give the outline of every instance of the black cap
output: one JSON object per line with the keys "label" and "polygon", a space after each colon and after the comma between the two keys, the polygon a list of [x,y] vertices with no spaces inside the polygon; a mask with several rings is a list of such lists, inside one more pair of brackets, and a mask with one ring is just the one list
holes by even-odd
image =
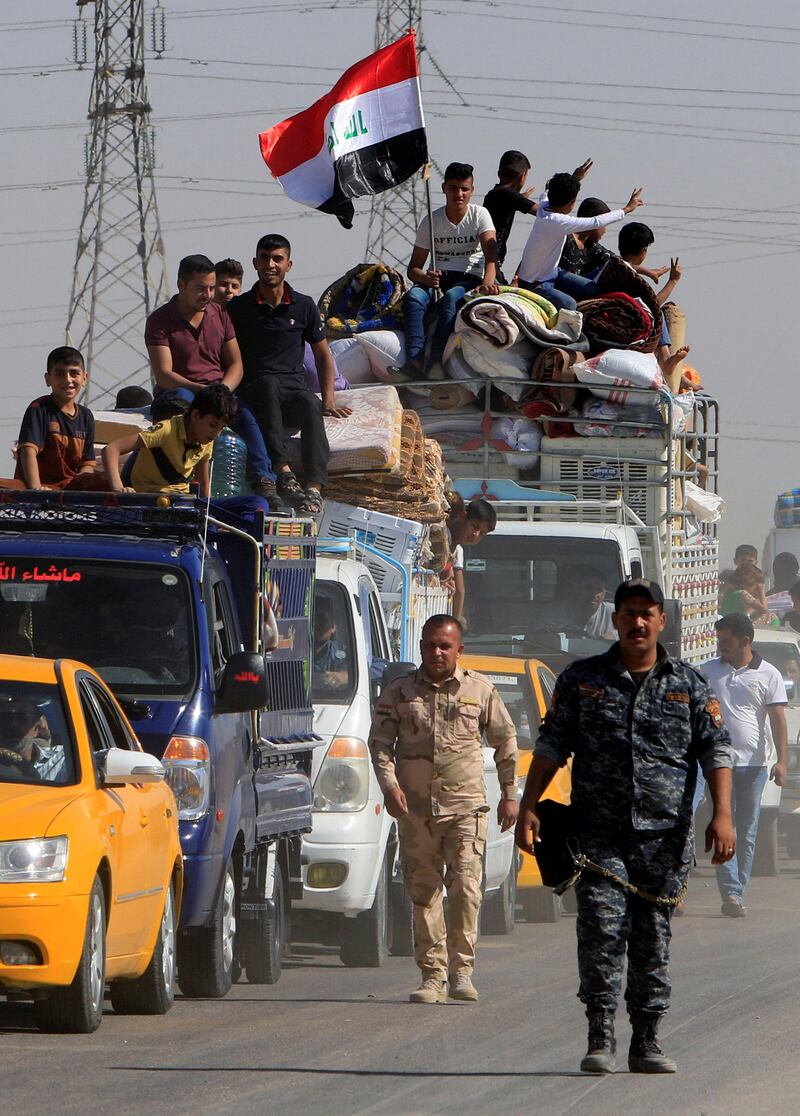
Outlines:
{"label": "black cap", "polygon": [[663,608],[664,604],[663,592],[657,583],[643,578],[636,578],[627,580],[620,584],[615,593],[614,600],[614,608],[618,611],[622,603],[630,598],[637,596],[649,598],[655,604]]}

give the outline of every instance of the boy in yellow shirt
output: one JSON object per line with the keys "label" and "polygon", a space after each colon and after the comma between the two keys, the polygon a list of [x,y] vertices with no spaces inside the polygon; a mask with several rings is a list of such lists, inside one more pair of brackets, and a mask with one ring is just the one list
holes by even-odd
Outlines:
{"label": "boy in yellow shirt", "polygon": [[[209,463],[212,456],[214,440],[235,415],[237,402],[229,389],[220,383],[211,385],[198,392],[188,413],[159,422],[151,428],[109,443],[102,453],[110,490],[120,492],[189,494],[190,481],[198,481],[201,497],[210,496],[210,474]],[[134,454],[126,463],[120,475],[120,458],[128,454]]]}

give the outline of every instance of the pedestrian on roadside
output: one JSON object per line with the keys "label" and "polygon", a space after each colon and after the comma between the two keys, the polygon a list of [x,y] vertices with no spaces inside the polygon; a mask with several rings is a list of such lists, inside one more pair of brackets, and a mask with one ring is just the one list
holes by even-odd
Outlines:
{"label": "pedestrian on roadside", "polygon": [[[779,670],[753,650],[754,629],[751,620],[743,613],[730,613],[716,622],[719,656],[703,666],[702,671],[717,696],[734,749],[733,786],[733,819],[736,832],[736,852],[733,858],[717,867],[717,880],[722,901],[722,914],[731,917],[745,917],[744,895],[751,872],[763,790],[769,775],[781,788],[786,783],[788,757],[788,737],[784,707],[787,702],[785,683]],[[777,753],[777,762],[768,770],[770,729]]]}
{"label": "pedestrian on roadside", "polygon": [[604,654],[576,662],[558,677],[551,709],[543,722],[521,803],[516,835],[518,847],[531,854],[540,831],[537,805],[555,774],[572,757],[572,807],[580,850],[591,862],[576,882],[579,998],[585,1005],[588,1022],[588,1050],[580,1066],[585,1073],[612,1073],[616,1065],[614,1023],[626,953],[628,962],[626,1000],[633,1030],[628,1060],[632,1073],[673,1073],[676,1062],[665,1056],[658,1042],[658,1027],[670,1004],[669,948],[671,912],[683,896],[693,852],[691,803],[700,761],[713,799],[714,813],[706,832],[706,851],[714,846],[713,864],[730,860],[735,849],[730,800],[732,752],[718,702],[704,678],[688,664],[670,657],[658,641],[666,623],[662,589],[650,580],[636,579],[622,583],[615,591],[613,621],[619,640]]}
{"label": "pedestrian on roadside", "polygon": [[[424,624],[420,645],[422,666],[391,681],[382,692],[374,712],[369,740],[370,753],[387,811],[397,820],[405,883],[413,905],[415,960],[422,973],[421,986],[408,997],[412,1003],[439,1003],[447,1000],[447,978],[452,999],[475,1002],[479,996],[472,982],[488,812],[484,781],[483,736],[494,749],[501,794],[497,818],[503,832],[514,826],[518,813],[516,783],[517,743],[515,725],[492,684],[481,675],[457,665],[463,650],[461,624],[451,615],[438,614]],[[443,888],[447,888],[449,928],[444,921]]]}

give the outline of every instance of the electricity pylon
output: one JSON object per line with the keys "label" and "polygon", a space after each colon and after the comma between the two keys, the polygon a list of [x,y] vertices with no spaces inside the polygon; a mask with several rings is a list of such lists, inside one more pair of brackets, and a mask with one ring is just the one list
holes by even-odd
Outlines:
{"label": "electricity pylon", "polygon": [[91,129],[86,145],[86,184],[66,330],[67,342],[82,350],[90,376],[84,399],[106,404],[120,385],[149,383],[150,374],[143,334],[146,316],[167,297],[166,262],[157,209],[154,178],[154,139],[144,61],[144,0],[78,0],[79,9],[94,3],[95,64],[88,113]]}

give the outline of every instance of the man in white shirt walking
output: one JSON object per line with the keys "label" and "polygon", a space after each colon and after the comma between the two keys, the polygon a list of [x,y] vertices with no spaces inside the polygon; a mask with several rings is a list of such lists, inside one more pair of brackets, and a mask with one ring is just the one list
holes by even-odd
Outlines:
{"label": "man in white shirt walking", "polygon": [[529,235],[518,271],[519,286],[542,295],[558,309],[575,309],[578,300],[594,297],[598,288],[593,281],[558,268],[566,238],[569,234],[590,231],[619,221],[642,204],[641,188],[635,189],[625,207],[594,216],[581,218],[572,216],[582,181],[573,174],[558,172],[547,183],[547,193],[540,201],[535,222]]}
{"label": "man in white shirt walking", "polygon": [[[753,650],[754,627],[746,614],[732,613],[716,621],[719,656],[704,666],[702,671],[716,694],[734,748],[733,789],[733,813],[736,832],[736,853],[732,859],[717,867],[717,880],[722,900],[722,914],[731,917],[745,917],[744,893],[750,877],[760,813],[761,797],[768,775],[781,787],[785,784],[787,773],[788,741],[784,707],[787,701],[785,686],[781,673]],[[770,730],[777,754],[777,761],[768,773]]]}
{"label": "man in white shirt walking", "polygon": [[[427,379],[444,379],[441,362],[447,340],[453,328],[457,312],[467,291],[478,288],[485,293],[496,294],[497,242],[493,221],[486,207],[470,203],[474,190],[473,168],[470,164],[452,163],[446,168],[442,188],[447,200],[446,205],[434,211],[431,223],[426,215],[420,223],[407,273],[413,284],[404,301],[406,358],[405,365],[389,367],[390,374],[397,382],[424,379],[425,316],[432,302],[438,297],[437,321],[432,340]],[[435,269],[426,266],[432,241],[435,255]]]}

